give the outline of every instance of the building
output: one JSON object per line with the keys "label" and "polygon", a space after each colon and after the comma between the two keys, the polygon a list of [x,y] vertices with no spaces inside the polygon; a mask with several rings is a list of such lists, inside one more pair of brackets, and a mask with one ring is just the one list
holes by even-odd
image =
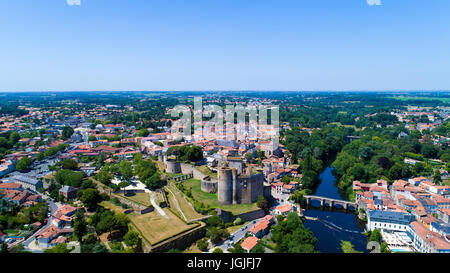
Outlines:
{"label": "building", "polygon": [[448,224],[450,223],[449,221],[450,209],[439,209],[437,210],[438,218],[439,220],[443,221],[443,222]]}
{"label": "building", "polygon": [[294,211],[296,210],[295,206],[288,204],[284,205],[281,205],[277,207],[274,209],[274,213],[275,215],[279,215],[286,216],[289,212]]}
{"label": "building", "polygon": [[263,173],[259,172],[253,172],[249,166],[245,174],[238,175],[238,170],[236,169],[225,166],[218,169],[218,175],[217,190],[219,203],[223,205],[238,204],[247,204],[256,202],[259,196],[264,196],[264,180]]}
{"label": "building", "polygon": [[76,197],[77,192],[78,190],[76,188],[66,185],[59,190],[59,194],[64,196],[65,200],[71,199]]}
{"label": "building", "polygon": [[78,209],[69,205],[65,204],[57,209],[53,215],[53,225],[57,227],[57,228],[70,227],[72,226],[73,216],[76,212],[77,210]]}
{"label": "building", "polygon": [[21,175],[17,175],[13,177],[13,180],[17,183],[21,184],[24,188],[29,189],[36,192],[43,187],[43,186],[42,182],[38,180],[27,176]]}
{"label": "building", "polygon": [[255,224],[249,229],[249,233],[250,233],[257,237],[257,238],[261,238],[266,235],[269,231],[270,226],[270,222],[268,220],[264,219],[262,220],[261,220]]}
{"label": "building", "polygon": [[16,162],[11,160],[6,160],[5,162],[0,165],[0,177],[2,177],[9,173],[13,172],[15,170]]}
{"label": "building", "polygon": [[395,211],[377,210],[370,210],[367,214],[367,229],[372,231],[376,228],[380,230],[393,231],[406,231],[410,223],[415,220],[415,216],[409,213]]}
{"label": "building", "polygon": [[61,243],[65,243],[68,237],[62,236],[68,234],[73,233],[73,229],[69,228],[70,229],[61,229],[53,225],[49,225],[49,226],[40,232],[36,235],[36,239],[40,245],[51,247]]}
{"label": "building", "polygon": [[257,245],[259,240],[258,238],[254,236],[249,236],[251,237],[247,237],[241,244],[241,247],[247,251],[248,252],[249,252]]}
{"label": "building", "polygon": [[418,251],[424,253],[450,253],[450,243],[438,233],[432,231],[428,229],[421,223],[417,221],[413,221],[408,227],[407,232],[408,236],[412,239],[414,248]]}

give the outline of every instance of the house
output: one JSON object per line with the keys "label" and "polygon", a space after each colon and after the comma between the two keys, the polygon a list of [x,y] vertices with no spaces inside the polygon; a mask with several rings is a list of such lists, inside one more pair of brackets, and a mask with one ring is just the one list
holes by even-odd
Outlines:
{"label": "house", "polygon": [[430,230],[424,225],[417,221],[413,221],[408,227],[407,232],[408,236],[412,239],[414,248],[418,251],[424,253],[450,253],[450,243],[438,233],[434,232]]}
{"label": "house", "polygon": [[270,223],[268,220],[264,219],[262,220],[261,220],[255,224],[249,229],[249,233],[250,233],[257,237],[257,238],[261,238],[268,233],[270,225]]}
{"label": "house", "polygon": [[257,245],[259,240],[258,238],[254,236],[249,236],[251,237],[247,237],[241,244],[241,247],[247,251],[248,252],[249,252]]}
{"label": "house", "polygon": [[67,204],[65,204],[57,209],[53,215],[53,225],[59,228],[66,227],[71,227],[72,225],[73,217],[72,217],[76,212],[77,210],[78,209]]}
{"label": "house", "polygon": [[9,173],[13,172],[15,170],[16,162],[17,161],[7,160],[5,162],[0,165],[0,177],[2,177]]}
{"label": "house", "polygon": [[65,185],[59,190],[59,194],[64,196],[65,200],[71,199],[76,197],[76,196],[78,189],[75,188],[67,185]]}
{"label": "house", "polygon": [[289,204],[285,204],[287,205],[281,205],[275,208],[274,211],[275,215],[279,215],[286,216],[289,212],[297,210],[295,208],[295,207]]}
{"label": "house", "polygon": [[36,235],[36,239],[40,245],[43,245],[48,247],[52,247],[59,243],[59,242],[63,241],[65,242],[64,238],[59,240],[54,240],[56,239],[60,236],[72,233],[74,229],[68,228],[70,229],[60,229],[54,225],[49,225],[49,226],[40,232]]}

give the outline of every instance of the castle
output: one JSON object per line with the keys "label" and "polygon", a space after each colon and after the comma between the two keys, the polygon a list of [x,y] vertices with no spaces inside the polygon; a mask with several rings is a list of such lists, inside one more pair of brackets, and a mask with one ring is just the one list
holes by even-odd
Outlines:
{"label": "castle", "polygon": [[233,160],[222,162],[218,168],[218,176],[217,178],[205,175],[194,167],[169,159],[165,156],[160,155],[158,159],[164,163],[166,172],[173,173],[181,173],[185,174],[189,173],[193,174],[194,178],[201,180],[201,190],[210,193],[217,193],[219,204],[223,205],[240,204],[247,204],[256,202],[259,196],[265,196],[264,191],[264,177],[262,172],[254,172],[250,166],[246,168],[242,161]]}
{"label": "castle", "polygon": [[255,203],[259,196],[263,196],[264,190],[263,174],[259,172],[257,173],[252,173],[252,169],[248,167],[245,173],[238,174],[238,169],[229,167],[226,163],[218,169],[217,191],[219,203],[223,205]]}

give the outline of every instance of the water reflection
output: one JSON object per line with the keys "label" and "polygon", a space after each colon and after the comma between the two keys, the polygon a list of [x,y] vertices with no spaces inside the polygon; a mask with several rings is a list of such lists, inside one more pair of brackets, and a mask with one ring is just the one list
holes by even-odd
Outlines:
{"label": "water reflection", "polygon": [[[318,219],[317,221],[313,220],[305,220],[304,225],[313,231],[318,240],[316,247],[317,250],[324,253],[337,253],[342,252],[341,247],[341,240],[350,241],[356,250],[367,252],[366,247],[366,236],[363,234],[364,230],[363,225],[358,219],[352,210],[345,211],[344,209],[332,208],[320,208],[320,202],[313,201],[310,206],[304,213],[305,216],[313,217]],[[326,168],[320,176],[322,181],[314,194],[320,196],[343,200],[341,195],[335,185],[335,178],[332,174],[332,168]]]}

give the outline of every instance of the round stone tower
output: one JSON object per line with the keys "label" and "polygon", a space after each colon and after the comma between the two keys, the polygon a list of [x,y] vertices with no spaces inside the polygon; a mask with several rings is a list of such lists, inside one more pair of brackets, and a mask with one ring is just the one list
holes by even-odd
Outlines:
{"label": "round stone tower", "polygon": [[223,205],[227,205],[232,204],[233,196],[233,173],[234,173],[232,169],[227,167],[223,167],[225,168],[219,168],[218,173],[218,190],[217,188],[218,196],[218,202]]}
{"label": "round stone tower", "polygon": [[168,160],[165,162],[166,166],[166,172],[169,173],[175,173],[173,174],[181,173],[181,167],[180,163],[173,160]]}

